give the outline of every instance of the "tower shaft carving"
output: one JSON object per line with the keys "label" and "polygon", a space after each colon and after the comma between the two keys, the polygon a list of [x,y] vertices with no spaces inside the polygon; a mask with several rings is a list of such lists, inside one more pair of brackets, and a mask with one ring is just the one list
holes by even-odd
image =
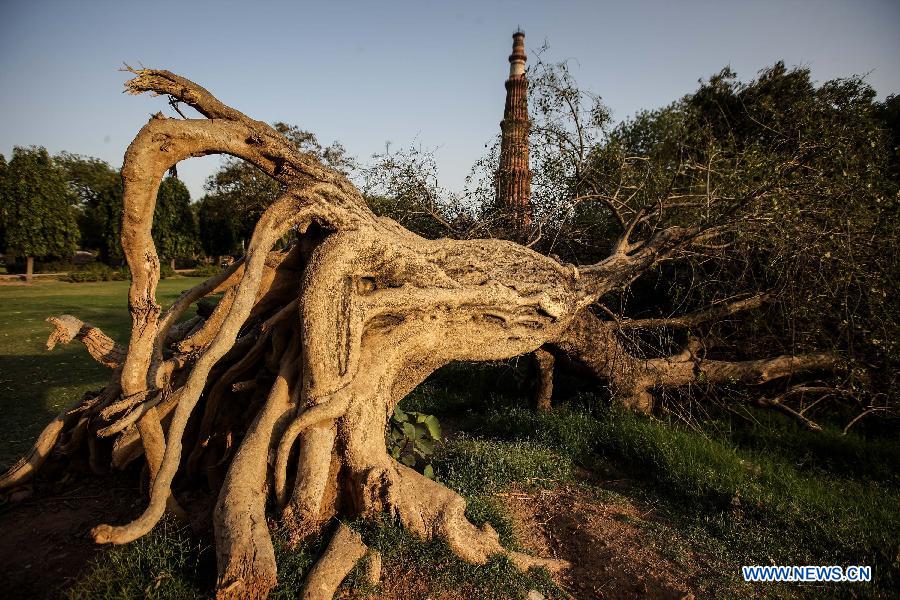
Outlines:
{"label": "tower shaft carving", "polygon": [[506,82],[506,100],[503,119],[500,125],[502,134],[499,167],[496,176],[496,204],[507,216],[514,231],[518,237],[526,234],[532,223],[531,190],[531,181],[532,175],[529,164],[529,139],[530,125],[527,106],[527,80],[525,76],[525,65],[527,58],[524,45],[524,33],[517,31],[513,36],[513,53],[509,56],[510,68],[509,77]]}

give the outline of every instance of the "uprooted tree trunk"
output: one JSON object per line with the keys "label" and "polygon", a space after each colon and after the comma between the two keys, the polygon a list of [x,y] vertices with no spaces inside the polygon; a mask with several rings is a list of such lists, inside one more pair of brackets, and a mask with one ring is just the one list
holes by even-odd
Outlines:
{"label": "uprooted tree trunk", "polygon": [[[764,359],[735,361],[709,359],[701,354],[699,341],[692,337],[682,351],[674,355],[654,358],[639,358],[630,351],[622,336],[627,331],[667,328],[674,329],[689,328],[742,311],[757,308],[767,299],[764,294],[736,302],[720,304],[696,313],[676,317],[627,320],[602,320],[590,311],[581,311],[559,338],[547,344],[544,349],[547,355],[561,354],[581,367],[594,377],[609,384],[616,402],[627,409],[646,414],[653,412],[655,404],[654,390],[685,387],[694,384],[738,383],[744,385],[757,385],[814,371],[833,370],[840,363],[835,355],[822,353],[778,356]],[[819,429],[818,425],[774,399],[759,398],[757,405],[779,408],[811,429]],[[549,391],[542,381],[537,404],[545,410],[549,409],[552,379],[544,377],[551,382]]]}
{"label": "uprooted tree trunk", "polygon": [[[0,488],[14,488],[27,482],[46,460],[85,451],[97,471],[144,459],[151,479],[149,505],[132,523],[98,525],[91,533],[98,543],[128,544],[149,532],[166,512],[183,514],[176,493],[194,478],[205,478],[218,495],[213,517],[218,563],[218,598],[264,598],[276,581],[276,563],[266,515],[267,500],[274,500],[280,524],[295,541],[320,530],[332,516],[378,519],[384,512],[423,539],[442,538],[461,559],[484,564],[492,555],[505,554],[519,567],[563,568],[565,564],[505,550],[491,526],[476,527],[465,518],[465,502],[458,494],[392,459],[385,448],[385,427],[395,405],[435,370],[454,360],[486,361],[518,356],[578,335],[589,305],[703,236],[698,229],[671,227],[638,242],[630,241],[631,226],[608,259],[586,268],[567,265],[511,242],[496,240],[425,240],[388,219],[376,217],[348,179],[298,150],[272,128],[225,105],[199,85],[166,71],[141,69],[126,87],[132,93],[153,92],[193,106],[205,119],[169,119],[156,114],[140,131],[126,153],[122,174],[125,186],[122,244],[132,275],[128,301],[133,325],[127,348],[72,316],[56,317],[48,346],[80,339],[94,358],[112,370],[109,384],[48,424],[32,451],[0,479]],[[244,258],[226,271],[189,290],[164,312],[154,297],[161,265],[150,233],[158,187],[165,173],[184,158],[219,153],[243,158],[279,182],[283,192],[259,219]],[[304,592],[306,598],[326,598],[365,550],[362,541],[342,527],[312,573]],[[224,294],[214,310],[183,321],[190,305],[217,292]],[[277,252],[272,247],[291,230],[298,232],[295,244]],[[597,347],[611,342],[609,329],[588,332]]]}

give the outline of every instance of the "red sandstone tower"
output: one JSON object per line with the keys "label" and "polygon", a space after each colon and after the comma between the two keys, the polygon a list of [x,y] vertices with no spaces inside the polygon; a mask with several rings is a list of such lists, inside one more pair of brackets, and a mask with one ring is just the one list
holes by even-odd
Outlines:
{"label": "red sandstone tower", "polygon": [[499,167],[496,176],[496,206],[506,213],[517,237],[524,236],[532,222],[531,198],[531,171],[529,165],[529,135],[530,125],[527,108],[527,80],[525,76],[525,65],[527,58],[524,45],[525,34],[518,29],[513,35],[513,51],[509,57],[510,67],[509,77],[505,84],[507,93],[503,119],[500,124],[502,135]]}

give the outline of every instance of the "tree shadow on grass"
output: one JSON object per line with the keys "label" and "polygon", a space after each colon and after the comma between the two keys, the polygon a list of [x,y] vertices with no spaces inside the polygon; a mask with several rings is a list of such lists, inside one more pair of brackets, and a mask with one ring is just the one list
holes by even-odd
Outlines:
{"label": "tree shadow on grass", "polygon": [[81,348],[67,348],[60,352],[31,355],[0,355],[0,429],[6,433],[0,439],[0,468],[7,468],[29,449],[41,431],[61,410],[74,406],[82,397],[85,392],[103,387],[109,376],[109,371],[93,362],[89,357],[77,355],[76,350],[85,353]]}

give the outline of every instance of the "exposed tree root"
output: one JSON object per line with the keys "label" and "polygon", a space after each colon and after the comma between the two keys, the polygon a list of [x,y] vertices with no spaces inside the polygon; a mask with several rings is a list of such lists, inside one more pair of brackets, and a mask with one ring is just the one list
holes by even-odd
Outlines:
{"label": "exposed tree root", "polygon": [[300,597],[304,600],[331,600],[343,580],[356,563],[364,557],[368,548],[362,541],[360,535],[345,525],[341,523],[324,553],[309,573],[304,588]]}
{"label": "exposed tree root", "polygon": [[25,455],[3,475],[0,478],[0,489],[12,488],[27,483],[44,463],[57,443],[63,431],[67,411],[63,411],[44,428],[31,450]]}
{"label": "exposed tree root", "polygon": [[535,365],[537,384],[537,388],[534,400],[535,408],[540,411],[545,412],[551,410],[552,404],[553,381],[555,358],[553,354],[543,349],[538,349],[533,354],[533,358]]}

